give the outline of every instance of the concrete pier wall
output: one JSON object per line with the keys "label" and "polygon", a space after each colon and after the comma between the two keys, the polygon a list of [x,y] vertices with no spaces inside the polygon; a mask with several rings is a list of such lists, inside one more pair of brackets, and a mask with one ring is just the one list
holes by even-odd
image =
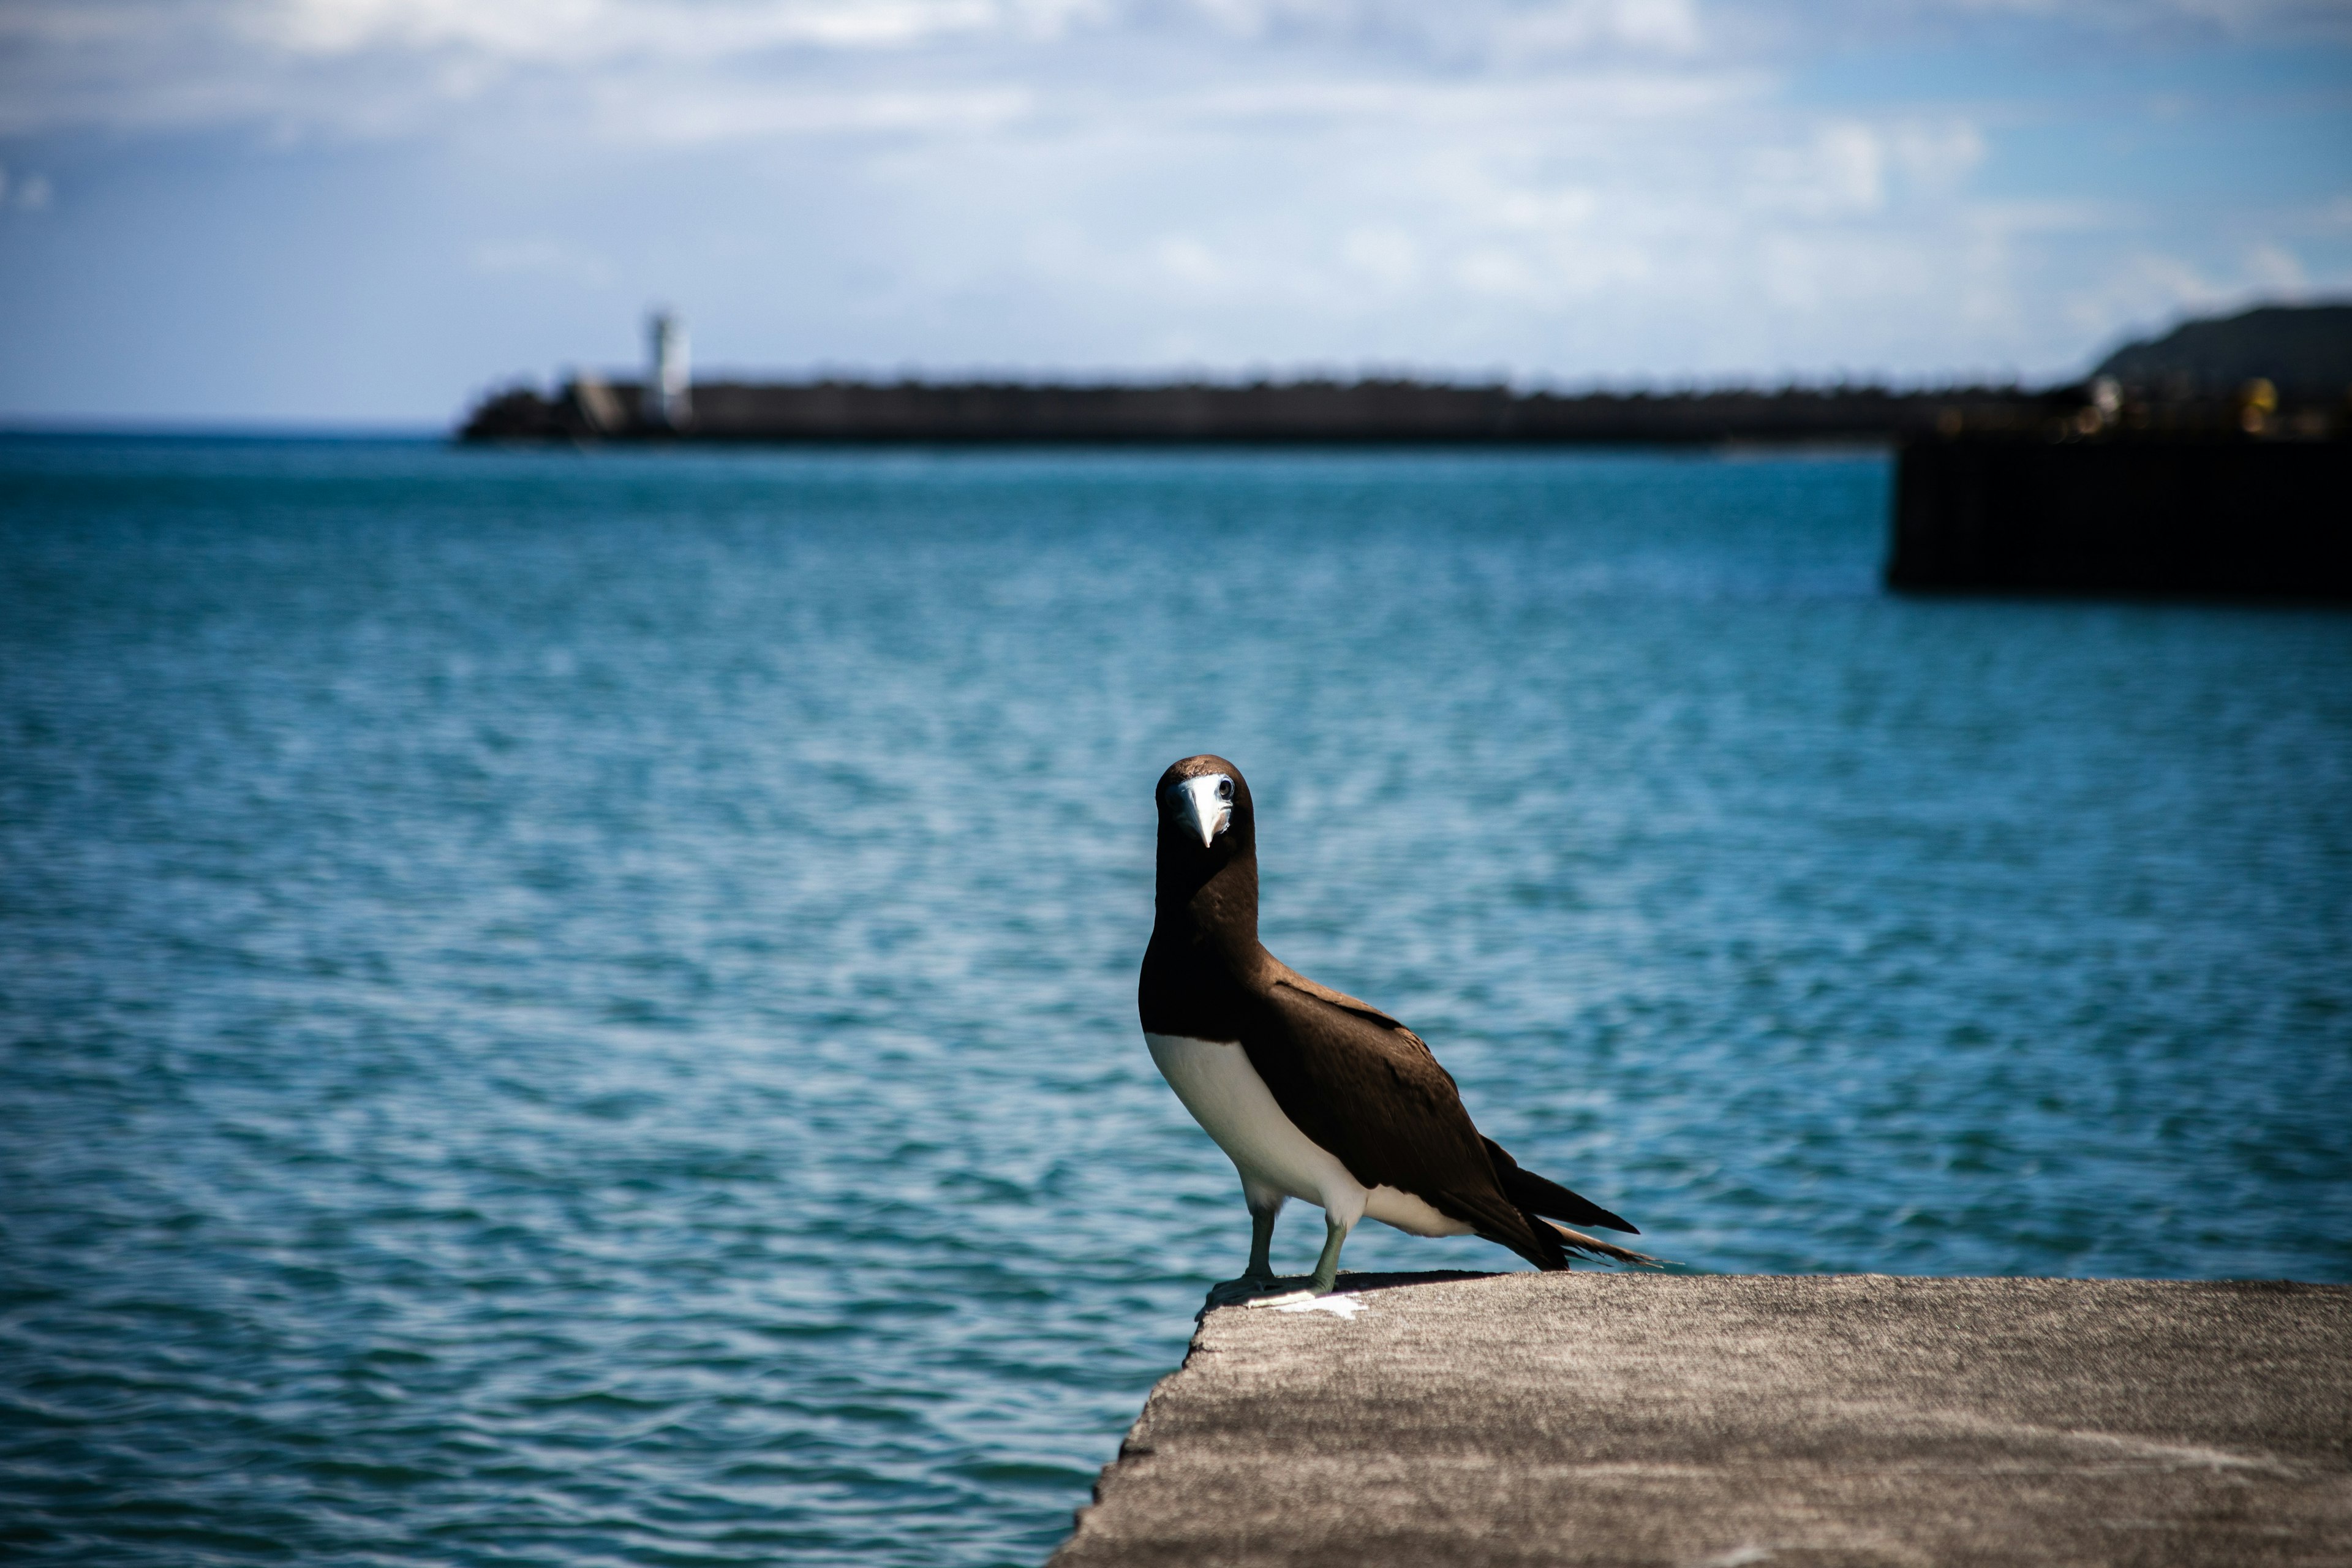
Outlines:
{"label": "concrete pier wall", "polygon": [[2057,442],[2037,439],[1929,438],[1905,443],[1898,457],[1889,586],[1912,591],[2168,595],[2352,602],[2352,442],[2205,439]]}
{"label": "concrete pier wall", "polygon": [[692,386],[690,422],[649,419],[642,384],[578,377],[551,396],[523,387],[488,396],[467,418],[461,438],[491,441],[541,440],[992,444],[999,443],[1454,445],[1640,444],[1706,445],[1736,440],[1879,443],[1958,423],[1970,429],[2034,429],[2072,409],[2069,397],[1997,387],[1897,392],[1877,387],[1567,395],[1507,387],[1387,381],[1222,384],[1119,384],[703,382]]}
{"label": "concrete pier wall", "polygon": [[1159,1564],[2311,1564],[2352,1563],[2352,1289],[2294,1284],[1821,1277],[1690,1278],[1577,1273],[1440,1279],[1342,1277],[1343,1300],[1300,1310],[1223,1307],[1205,1313],[1183,1366],[1157,1387],[1052,1568]]}

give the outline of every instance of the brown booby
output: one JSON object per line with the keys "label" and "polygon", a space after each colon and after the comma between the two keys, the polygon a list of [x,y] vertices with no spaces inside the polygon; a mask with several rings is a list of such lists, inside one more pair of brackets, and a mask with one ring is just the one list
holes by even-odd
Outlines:
{"label": "brown booby", "polygon": [[1566,1269],[1570,1253],[1648,1264],[1652,1259],[1557,1222],[1565,1221],[1639,1234],[1629,1222],[1521,1166],[1473,1124],[1453,1079],[1414,1032],[1374,1006],[1297,973],[1258,942],[1258,876],[1252,798],[1239,768],[1216,755],[1194,755],[1171,765],[1159,783],[1156,917],[1139,985],[1140,1021],[1153,1060],[1186,1108],[1237,1167],[1253,1225],[1247,1281],[1271,1286],[1270,1244],[1277,1211],[1292,1197],[1323,1208],[1327,1237],[1310,1285],[1318,1296],[1334,1289],[1342,1242],[1362,1216],[1423,1237],[1476,1234],[1508,1247],[1543,1270]]}

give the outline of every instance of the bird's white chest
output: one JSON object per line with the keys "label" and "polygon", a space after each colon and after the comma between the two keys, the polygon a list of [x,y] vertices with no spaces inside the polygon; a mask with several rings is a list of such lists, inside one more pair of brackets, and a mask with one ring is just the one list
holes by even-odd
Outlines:
{"label": "bird's white chest", "polygon": [[1344,1230],[1368,1216],[1418,1237],[1465,1235],[1474,1227],[1442,1213],[1419,1197],[1384,1184],[1366,1189],[1338,1158],[1307,1138],[1281,1109],[1240,1044],[1145,1033],[1154,1062],[1189,1111],[1234,1163],[1253,1208],[1276,1208],[1284,1197],[1319,1205]]}
{"label": "bird's white chest", "polygon": [[1344,1215],[1343,1223],[1350,1224],[1362,1213],[1365,1192],[1336,1157],[1315,1143],[1286,1115],[1238,1042],[1217,1042],[1147,1032],[1145,1037],[1155,1064],[1188,1110],[1234,1163],[1254,1204],[1291,1196]]}

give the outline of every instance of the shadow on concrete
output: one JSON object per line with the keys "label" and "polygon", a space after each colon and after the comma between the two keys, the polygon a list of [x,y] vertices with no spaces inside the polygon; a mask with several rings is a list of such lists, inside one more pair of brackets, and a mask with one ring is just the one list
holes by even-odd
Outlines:
{"label": "shadow on concrete", "polygon": [[[1354,1295],[1411,1286],[1496,1279],[1502,1271],[1437,1270],[1391,1273],[1358,1273],[1341,1271],[1332,1295]],[[1251,1301],[1276,1298],[1308,1299],[1310,1276],[1279,1277],[1267,1287],[1258,1287],[1238,1279],[1222,1282],[1211,1288],[1199,1315],[1223,1307],[1245,1305]]]}

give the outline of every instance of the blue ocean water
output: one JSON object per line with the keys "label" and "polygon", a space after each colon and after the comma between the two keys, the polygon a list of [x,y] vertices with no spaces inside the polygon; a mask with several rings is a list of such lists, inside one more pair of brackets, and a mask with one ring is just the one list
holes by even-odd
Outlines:
{"label": "blue ocean water", "polygon": [[[1890,471],[1879,456],[491,452],[408,443],[13,439],[0,454],[0,1542],[28,1562],[131,1563],[1028,1563],[1043,1558],[1247,1237],[1234,1176],[1153,1074],[1135,1026],[1132,984],[1150,922],[1152,781],[1175,756],[1216,749],[1247,769],[1260,806],[1267,942],[1287,961],[1412,1021],[1455,1074],[1481,1123],[1525,1161],[1636,1219],[1654,1249],[1698,1269],[2352,1277],[2352,614],[2216,605],[1898,600],[1877,587]],[[1520,1268],[1476,1240],[1419,1241],[1365,1226],[1351,1268]],[[1294,1209],[1276,1258],[1303,1269],[1320,1227]]]}

